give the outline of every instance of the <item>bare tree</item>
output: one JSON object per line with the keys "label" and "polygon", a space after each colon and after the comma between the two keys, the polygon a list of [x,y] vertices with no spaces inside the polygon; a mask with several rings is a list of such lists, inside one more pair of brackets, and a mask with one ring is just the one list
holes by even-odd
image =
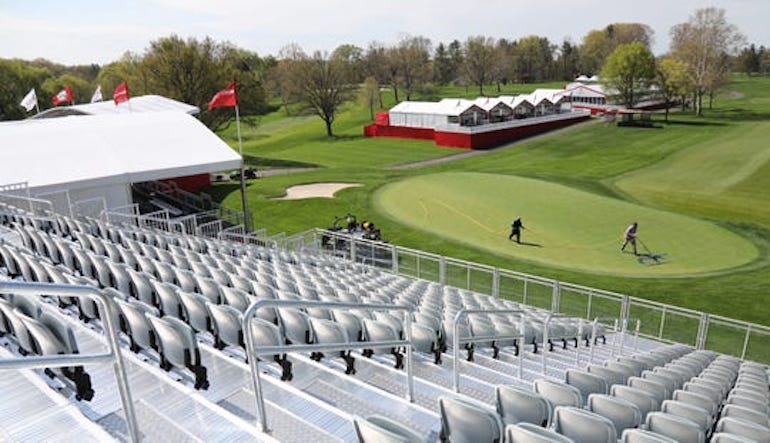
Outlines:
{"label": "bare tree", "polygon": [[410,100],[413,92],[427,83],[431,76],[432,70],[430,63],[430,55],[432,51],[430,39],[420,36],[409,36],[402,38],[393,55],[396,57],[394,61],[398,69],[398,77],[404,92],[406,95],[406,100]]}
{"label": "bare tree", "polygon": [[295,64],[292,77],[296,80],[303,100],[315,114],[319,116],[324,122],[326,127],[326,132],[329,137],[333,136],[332,126],[340,106],[349,99],[351,89],[346,75],[346,67],[337,60],[330,59],[327,54],[316,51],[312,57],[305,57]]}
{"label": "bare tree", "polygon": [[674,57],[688,64],[687,73],[694,86],[694,104],[696,115],[703,115],[703,95],[709,91],[714,92],[724,77],[726,55],[734,55],[742,45],[745,39],[736,26],[727,22],[724,9],[710,8],[697,9],[688,22],[676,25],[671,30],[671,52]]}
{"label": "bare tree", "polygon": [[482,36],[469,37],[463,44],[464,57],[463,72],[468,81],[479,88],[479,94],[484,95],[483,86],[493,80],[496,71],[497,57],[494,39]]}

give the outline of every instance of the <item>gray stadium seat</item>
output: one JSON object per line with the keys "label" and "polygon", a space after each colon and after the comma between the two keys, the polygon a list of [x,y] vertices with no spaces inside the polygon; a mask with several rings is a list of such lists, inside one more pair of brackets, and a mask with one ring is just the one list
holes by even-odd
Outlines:
{"label": "gray stadium seat", "polygon": [[583,406],[583,399],[580,391],[576,388],[566,384],[544,379],[539,379],[534,381],[534,391],[547,399],[553,408],[560,406],[573,406],[578,408]]}
{"label": "gray stadium seat", "polygon": [[709,443],[756,443],[756,440],[738,435],[734,434],[727,433],[721,432],[713,433]]}
{"label": "gray stadium seat", "polygon": [[642,423],[642,415],[638,407],[632,403],[624,399],[608,395],[596,394],[591,394],[588,398],[587,405],[587,409],[592,412],[607,418],[614,424],[618,436],[626,429],[639,427]]}
{"label": "gray stadium seat", "polygon": [[[350,342],[346,329],[342,325],[332,321],[320,318],[310,317],[309,321],[313,337],[315,343],[324,344],[346,344]],[[355,360],[350,354],[350,350],[340,350],[339,355],[346,363],[346,374],[355,374]],[[320,360],[320,353],[316,353],[316,359]]]}
{"label": "gray stadium seat", "polygon": [[652,412],[647,415],[645,423],[646,429],[652,432],[667,436],[676,440],[681,443],[704,443],[706,438],[705,432],[701,429],[699,425],[688,419],[674,415],[661,412]]}
{"label": "gray stadium seat", "polygon": [[628,377],[622,372],[611,369],[603,366],[597,365],[588,365],[586,368],[587,372],[597,375],[605,379],[609,387],[616,384],[625,385]]}
{"label": "gray stadium seat", "polygon": [[157,305],[157,300],[154,294],[153,288],[151,283],[154,278],[151,274],[141,271],[137,271],[130,268],[127,271],[131,282],[130,284],[132,296],[144,303],[148,305],[155,306]]}
{"label": "gray stadium seat", "polygon": [[152,327],[146,314],[157,316],[158,312],[156,308],[137,301],[132,301],[116,300],[121,319],[121,329],[128,335],[130,342],[130,348],[133,352],[137,352],[141,349],[153,349],[157,350],[154,334]]}
{"label": "gray stadium seat", "polygon": [[660,403],[656,400],[654,396],[647,392],[639,389],[623,385],[613,385],[610,390],[611,395],[628,401],[638,407],[642,416],[642,420],[644,420],[649,412],[656,411],[660,409]]}
{"label": "gray stadium seat", "polygon": [[753,396],[746,396],[741,394],[731,393],[727,398],[725,403],[735,405],[741,406],[767,415],[770,413],[768,409],[768,401],[759,401]]}
{"label": "gray stadium seat", "polygon": [[672,400],[665,400],[661,406],[661,412],[670,414],[686,418],[697,424],[707,435],[714,422],[712,417],[708,411],[702,408],[678,401]]}
{"label": "gray stadium seat", "polygon": [[421,324],[413,323],[412,326],[412,338],[414,350],[418,352],[433,354],[435,364],[441,364],[441,356],[442,352],[439,337],[435,330]]}
{"label": "gray stadium seat", "polygon": [[565,436],[530,423],[520,423],[513,425],[509,425],[505,427],[505,443],[573,443],[573,440]]}
{"label": "gray stadium seat", "polygon": [[723,408],[720,414],[720,417],[730,417],[748,421],[767,427],[770,427],[770,417],[768,414],[760,412],[754,409],[744,407],[739,405],[731,404],[726,404]]}
{"label": "gray stadium seat", "polygon": [[190,326],[197,332],[210,332],[212,327],[209,312],[206,307],[207,300],[203,295],[182,291],[178,292],[179,299],[183,307],[184,317]]}
{"label": "gray stadium seat", "polygon": [[682,384],[679,382],[678,378],[665,374],[661,373],[657,373],[652,371],[647,370],[642,373],[641,378],[649,380],[659,383],[663,385],[667,388],[669,398],[675,390],[680,388]]}
{"label": "gray stadium seat", "polygon": [[178,287],[174,286],[174,285],[153,280],[151,284],[158,301],[158,307],[162,316],[172,316],[178,318],[184,318],[183,306],[178,294]]}
{"label": "gray stadium seat", "polygon": [[675,390],[672,396],[672,400],[680,401],[703,409],[709,412],[712,417],[716,417],[720,405],[708,397],[697,393],[681,390]]}
{"label": "gray stadium seat", "polygon": [[195,378],[194,385],[195,389],[207,389],[209,385],[206,374],[206,368],[202,365],[199,351],[192,328],[177,318],[167,316],[160,318],[151,315],[147,315],[156,334],[158,350],[161,356],[160,368],[169,371],[173,365],[179,368],[186,368],[193,372]]}
{"label": "gray stadium seat", "polygon": [[587,400],[588,396],[595,393],[600,394],[607,394],[609,388],[605,379],[598,375],[575,369],[567,369],[565,377],[565,382],[569,385],[573,386],[579,389],[584,400]]}
{"label": "gray stadium seat", "polygon": [[252,301],[247,292],[236,288],[224,286],[220,288],[223,303],[228,305],[244,313],[247,308],[248,308]]}
{"label": "gray stadium seat", "polygon": [[658,403],[661,403],[670,398],[670,393],[666,387],[666,386],[653,380],[634,376],[636,377],[629,377],[627,384],[629,386],[646,391],[654,396]]}
{"label": "gray stadium seat", "polygon": [[623,443],[678,443],[678,441],[669,437],[649,431],[638,429],[626,429],[623,433],[620,441]]}
{"label": "gray stadium seat", "polygon": [[218,305],[210,303],[205,303],[212,323],[212,330],[215,340],[214,346],[218,349],[223,349],[227,346],[244,347],[244,340],[242,328],[242,312],[231,306],[225,305]]}
{"label": "gray stadium seat", "polygon": [[579,408],[571,407],[556,407],[554,411],[553,422],[553,427],[556,432],[581,443],[616,443],[617,439],[617,435],[615,425],[608,419],[600,415]]}
{"label": "gray stadium seat", "polygon": [[479,404],[471,403],[458,398],[439,397],[439,407],[441,419],[441,439],[448,442],[459,443],[503,442],[503,425],[496,412]]}
{"label": "gray stadium seat", "polygon": [[508,425],[512,424],[529,423],[542,427],[546,427],[550,426],[552,413],[552,409],[548,401],[542,396],[531,391],[521,389],[517,387],[505,385],[498,385],[496,388],[496,409],[504,424]]}
{"label": "gray stadium seat", "polygon": [[748,438],[760,443],[770,443],[770,428],[746,420],[730,417],[722,417],[717,423],[715,430],[716,433],[729,433]]}
{"label": "gray stadium seat", "polygon": [[720,391],[710,386],[708,386],[702,383],[686,382],[683,386],[683,390],[700,394],[705,396],[711,399],[714,403],[721,404],[724,397]]}
{"label": "gray stadium seat", "polygon": [[[252,335],[256,346],[280,346],[285,345],[285,341],[281,333],[279,328],[275,325],[259,318],[255,318],[251,322]],[[292,364],[287,358],[286,353],[273,355],[274,361],[280,365],[282,369],[282,373],[281,380],[285,381],[289,381],[293,379],[292,368]]]}
{"label": "gray stadium seat", "polygon": [[307,314],[296,309],[288,308],[279,308],[277,313],[279,321],[279,325],[288,343],[305,344],[312,343],[312,336],[309,324],[309,318]]}
{"label": "gray stadium seat", "polygon": [[426,440],[410,429],[397,422],[385,417],[375,415],[364,419],[360,417],[354,417],[354,426],[359,443],[421,443]]}
{"label": "gray stadium seat", "polygon": [[[390,324],[381,321],[364,318],[363,325],[365,341],[386,341],[399,340],[398,332],[392,328]],[[400,350],[394,347],[380,347],[378,348],[370,348],[363,351],[364,356],[370,357],[375,354],[390,354],[394,356],[395,360],[395,368],[399,369],[403,367],[403,355]]]}

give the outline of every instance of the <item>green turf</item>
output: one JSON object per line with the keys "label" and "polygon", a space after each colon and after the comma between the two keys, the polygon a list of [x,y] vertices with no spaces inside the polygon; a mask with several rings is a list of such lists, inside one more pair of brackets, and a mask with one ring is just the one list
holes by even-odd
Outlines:
{"label": "green turf", "polygon": [[[725,229],[708,222],[574,189],[545,181],[495,174],[452,172],[417,176],[387,185],[375,196],[378,208],[402,223],[446,238],[459,239],[463,243],[500,255],[586,272],[634,276],[677,276],[713,272],[743,266],[758,257],[757,248],[749,241]],[[644,259],[640,262],[634,255],[619,253],[620,238],[629,221],[639,221],[641,237],[653,253],[665,254],[659,265],[655,260]],[[522,216],[525,226],[523,244],[505,241],[510,231],[509,224],[514,215]],[[639,252],[645,252],[644,248],[640,243]]]}
{"label": "green turf", "polygon": [[[599,123],[554,136],[529,141],[464,160],[412,170],[392,171],[386,165],[453,154],[459,150],[437,147],[429,142],[391,139],[368,139],[361,136],[363,125],[369,122],[369,109],[351,105],[340,114],[334,128],[340,137],[326,139],[322,122],[316,117],[286,117],[283,110],[261,118],[261,126],[244,131],[246,154],[272,165],[323,165],[322,170],[256,180],[249,183],[249,199],[257,227],[266,227],[270,233],[285,232],[289,234],[330,225],[334,217],[349,211],[378,223],[387,239],[396,244],[458,258],[642,297],[655,301],[770,325],[770,224],[764,216],[770,184],[770,166],[751,164],[762,155],[762,141],[768,139],[763,127],[770,122],[770,78],[735,76],[722,95],[718,96],[713,110],[707,109],[702,119],[687,113],[672,112],[672,122],[659,129],[620,128],[610,123]],[[710,221],[752,242],[760,257],[750,265],[728,271],[692,277],[657,277],[631,278],[598,272],[570,270],[518,257],[494,254],[462,242],[460,238],[448,238],[397,221],[378,209],[373,197],[380,187],[409,178],[441,172],[474,172],[541,179],[594,194]],[[359,182],[366,186],[340,191],[334,199],[276,201],[269,198],[282,195],[288,186],[319,181]],[[697,173],[693,169],[710,167],[705,161],[719,161],[718,181],[730,184],[717,194],[677,192],[676,176]],[[238,184],[218,184],[210,191],[232,208],[239,208]],[[428,95],[475,97],[473,88],[434,88]],[[233,124],[220,134],[237,150]],[[524,92],[555,85],[514,85]],[[697,177],[701,186],[711,186],[708,173]],[[733,149],[742,163],[729,167]],[[642,226],[642,238],[646,240],[650,226],[646,221]],[[513,298],[516,291],[505,286],[500,292]],[[763,340],[752,338],[749,348],[761,347]],[[501,214],[505,230],[513,213]],[[626,221],[611,230],[616,240]],[[740,347],[743,343],[721,342],[719,346]],[[659,169],[667,171],[668,177],[650,175]],[[721,156],[706,155],[707,150],[724,151]],[[392,97],[386,96],[386,107],[392,105]],[[649,237],[651,247],[660,246]],[[651,186],[649,193],[640,185]]]}

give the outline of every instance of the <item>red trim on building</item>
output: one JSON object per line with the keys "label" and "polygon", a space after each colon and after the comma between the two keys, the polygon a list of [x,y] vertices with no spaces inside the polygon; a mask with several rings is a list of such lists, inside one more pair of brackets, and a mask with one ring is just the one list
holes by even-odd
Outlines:
{"label": "red trim on building", "polygon": [[587,115],[566,119],[542,122],[529,125],[490,131],[478,132],[474,134],[459,132],[436,131],[430,128],[420,128],[397,126],[369,125],[364,128],[364,135],[371,137],[382,136],[426,140],[433,140],[438,146],[457,147],[471,149],[482,149],[501,145],[512,141],[566,126],[588,119]]}
{"label": "red trim on building", "polygon": [[206,173],[204,174],[200,174],[188,176],[178,177],[162,180],[164,182],[174,182],[181,189],[190,192],[197,192],[211,184],[210,174]]}

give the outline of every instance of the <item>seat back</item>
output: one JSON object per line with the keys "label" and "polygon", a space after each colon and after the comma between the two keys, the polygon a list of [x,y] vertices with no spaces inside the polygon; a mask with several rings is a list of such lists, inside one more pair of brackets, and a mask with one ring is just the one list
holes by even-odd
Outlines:
{"label": "seat back", "polygon": [[710,398],[695,392],[680,390],[675,390],[672,396],[672,400],[680,401],[695,406],[699,407],[709,412],[712,417],[715,417],[718,411],[719,405]]}
{"label": "seat back", "polygon": [[715,432],[730,433],[759,442],[770,443],[770,428],[745,420],[732,417],[722,417],[717,423],[715,430]]}
{"label": "seat back", "polygon": [[197,332],[207,332],[211,330],[211,321],[209,312],[206,308],[207,299],[198,294],[180,291],[178,293],[179,299],[183,307],[184,316],[190,326]]}
{"label": "seat back", "polygon": [[154,333],[146,313],[152,316],[158,316],[158,310],[140,302],[116,300],[117,305],[121,315],[124,320],[125,331],[130,338],[132,343],[131,346],[134,353],[140,349],[153,349],[155,345]]}
{"label": "seat back", "polygon": [[755,440],[734,434],[719,432],[713,433],[710,439],[710,443],[756,443]]}
{"label": "seat back", "polygon": [[623,431],[621,441],[623,443],[678,443],[676,440],[666,436],[649,431],[640,429],[627,429]]}
{"label": "seat back", "polygon": [[548,401],[539,394],[512,386],[504,385],[498,385],[496,388],[496,408],[504,424],[531,423],[538,426],[546,427],[550,426],[552,413],[551,407]]}
{"label": "seat back", "polygon": [[770,427],[770,419],[768,415],[753,409],[733,404],[728,404],[723,407],[720,417],[730,417],[755,423],[766,427]]}
{"label": "seat back", "polygon": [[503,427],[500,419],[496,412],[479,404],[467,402],[458,398],[440,397],[439,402],[442,429],[440,434],[449,442],[461,442],[465,443],[478,442],[503,442]]}
{"label": "seat back", "polygon": [[553,425],[555,431],[576,441],[583,443],[617,443],[617,435],[615,425],[608,419],[600,415],[581,409],[573,407],[557,407],[554,411]]}
{"label": "seat back", "polygon": [[642,415],[638,407],[632,403],[624,399],[608,395],[596,394],[592,394],[588,397],[587,404],[587,409],[592,412],[602,416],[608,419],[614,424],[617,434],[620,435],[624,429],[638,427],[642,422]]}
{"label": "seat back", "polygon": [[359,417],[354,417],[354,426],[358,439],[359,443],[420,443],[426,441],[412,430],[407,428],[399,423],[382,416],[371,416],[366,419]]}
{"label": "seat back", "polygon": [[665,400],[661,406],[661,412],[662,412],[686,418],[697,424],[704,432],[708,431],[713,423],[712,418],[708,411],[702,408],[678,401],[672,400]]}
{"label": "seat back", "polygon": [[242,330],[242,312],[229,305],[218,305],[211,303],[206,303],[206,307],[212,321],[212,327],[214,335],[216,339],[216,346],[221,348],[225,345],[240,347],[244,346]]}
{"label": "seat back", "polygon": [[553,408],[560,406],[567,406],[582,407],[583,403],[582,395],[578,389],[569,385],[544,379],[539,379],[534,382],[534,391],[547,399]]}
{"label": "seat back", "polygon": [[659,410],[660,405],[657,401],[654,396],[647,392],[639,389],[623,385],[613,385],[610,390],[612,396],[624,399],[630,402],[639,408],[643,421],[649,412],[655,411]]}
{"label": "seat back", "polygon": [[314,317],[310,317],[309,320],[311,331],[316,343],[330,344],[349,343],[349,340],[346,329],[341,325],[333,321]]}
{"label": "seat back", "polygon": [[623,373],[603,366],[597,365],[588,365],[586,369],[588,373],[594,374],[601,377],[606,381],[609,387],[616,384],[624,385],[628,377]]}
{"label": "seat back", "polygon": [[695,423],[688,419],[670,414],[659,412],[652,412],[647,415],[645,423],[646,428],[652,432],[664,435],[674,439],[681,443],[705,443],[705,432]]}
{"label": "seat back", "polygon": [[565,379],[566,383],[579,389],[584,399],[587,399],[589,395],[596,393],[599,394],[607,394],[609,387],[605,379],[598,375],[574,369],[567,369]]}
{"label": "seat back", "polygon": [[557,433],[533,424],[523,422],[518,424],[509,424],[505,429],[505,443],[573,443],[572,439]]}
{"label": "seat back", "polygon": [[[363,321],[363,326],[365,341],[376,341],[397,340],[399,339],[398,332],[392,328],[390,324],[385,322],[364,318]],[[371,350],[375,353],[390,353],[392,348],[388,347],[389,348],[374,348]]]}
{"label": "seat back", "polygon": [[277,309],[278,313],[279,324],[287,341],[297,344],[303,344],[312,343],[312,335],[307,314],[296,309],[288,308]]}
{"label": "seat back", "polygon": [[670,394],[666,386],[653,380],[639,377],[630,377],[627,382],[628,386],[640,389],[653,395],[658,403],[661,403],[670,398]]}
{"label": "seat back", "polygon": [[220,290],[222,297],[223,303],[228,305],[242,312],[244,312],[248,307],[251,301],[247,292],[233,287],[222,286]]}

